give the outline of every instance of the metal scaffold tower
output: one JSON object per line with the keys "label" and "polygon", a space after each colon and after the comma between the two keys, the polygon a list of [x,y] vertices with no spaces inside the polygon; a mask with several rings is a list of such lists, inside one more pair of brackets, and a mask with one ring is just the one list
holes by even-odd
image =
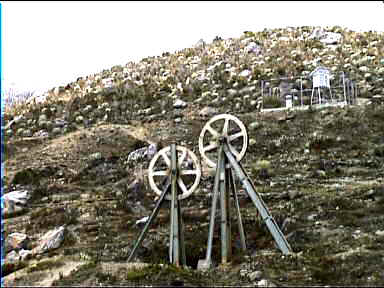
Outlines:
{"label": "metal scaffold tower", "polygon": [[[240,235],[241,249],[246,252],[246,244],[244,231],[241,218],[240,207],[234,182],[234,175],[236,175],[247,193],[255,205],[273,237],[279,248],[284,254],[290,253],[292,249],[260,196],[256,191],[253,184],[242,167],[240,161],[245,154],[248,144],[248,138],[245,126],[238,118],[228,114],[222,114],[214,117],[204,126],[199,138],[199,149],[200,153],[208,165],[212,167],[216,167],[214,186],[212,207],[210,221],[206,258],[199,261],[198,265],[198,269],[208,269],[212,267],[212,262],[211,258],[215,220],[218,199],[220,198],[221,232],[221,264],[224,265],[230,262],[232,254],[230,212],[229,206],[231,191],[233,196],[236,208],[238,227]],[[235,148],[238,144],[242,145],[240,151]]]}
{"label": "metal scaffold tower", "polygon": [[[160,196],[154,208],[136,242],[128,258],[128,262],[132,261],[151,224],[155,219],[164,200],[171,200],[169,251],[169,259],[170,263],[179,266],[181,265],[186,266],[186,260],[184,240],[184,230],[181,212],[181,201],[191,195],[196,189],[200,181],[201,175],[201,170],[199,162],[194,153],[186,148],[172,143],[171,145],[160,150],[153,158],[150,163],[148,170],[149,183],[152,189]],[[187,183],[183,180],[183,176],[192,177],[193,179]]]}

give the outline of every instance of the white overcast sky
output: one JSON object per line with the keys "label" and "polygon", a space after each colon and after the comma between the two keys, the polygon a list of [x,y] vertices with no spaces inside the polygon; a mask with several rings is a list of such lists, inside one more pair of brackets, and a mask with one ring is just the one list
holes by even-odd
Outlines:
{"label": "white overcast sky", "polygon": [[337,25],[355,30],[371,30],[384,32],[384,3],[380,1],[281,1],[211,1],[158,1],[118,2],[106,1],[85,2],[71,1],[65,2],[3,1],[2,6],[2,66],[4,90],[12,86],[19,90],[45,90],[74,81],[77,77],[89,75],[110,68],[114,65],[124,65],[130,61],[138,61],[147,56],[157,56],[167,51],[172,52],[192,46],[201,38],[210,43],[216,35],[226,38],[241,36],[243,31],[258,31],[267,28],[281,28],[289,26],[330,26]]}

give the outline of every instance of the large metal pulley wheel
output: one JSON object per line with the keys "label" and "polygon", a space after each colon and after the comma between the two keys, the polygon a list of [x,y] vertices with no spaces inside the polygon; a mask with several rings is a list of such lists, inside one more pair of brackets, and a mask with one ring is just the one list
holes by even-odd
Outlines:
{"label": "large metal pulley wheel", "polygon": [[[201,177],[201,168],[198,160],[196,156],[193,152],[182,146],[176,145],[178,175],[177,176],[177,183],[179,188],[182,193],[178,195],[178,200],[184,199],[190,196],[196,189],[199,184]],[[152,159],[149,165],[148,172],[149,184],[156,194],[160,196],[163,191],[163,186],[167,178],[171,176],[171,148],[169,146],[159,150]],[[171,200],[171,196],[167,194],[164,199]]]}
{"label": "large metal pulley wheel", "polygon": [[199,139],[199,150],[202,157],[209,167],[215,167],[217,164],[217,151],[220,146],[220,141],[226,141],[231,152],[235,157],[238,162],[243,158],[246,152],[248,144],[248,137],[246,128],[240,120],[234,116],[229,114],[221,114],[215,116],[208,121],[201,131]]}

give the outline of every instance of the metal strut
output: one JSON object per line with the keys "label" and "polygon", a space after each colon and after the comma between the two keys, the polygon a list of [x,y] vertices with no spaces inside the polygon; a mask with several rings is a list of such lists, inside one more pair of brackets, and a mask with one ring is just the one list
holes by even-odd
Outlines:
{"label": "metal strut", "polygon": [[186,261],[184,239],[184,231],[181,213],[178,184],[177,184],[179,175],[178,162],[175,144],[171,144],[170,150],[171,152],[170,175],[166,178],[166,182],[163,190],[151,214],[133,247],[133,248],[128,258],[129,263],[134,257],[140,244],[141,244],[149,229],[149,227],[157,215],[158,215],[159,209],[163,201],[166,200],[166,195],[170,188],[171,190],[171,200],[170,227],[169,259],[171,264],[186,266]]}
{"label": "metal strut", "polygon": [[219,148],[216,173],[213,191],[213,199],[210,220],[206,259],[199,260],[198,265],[198,269],[208,269],[212,267],[212,258],[211,260],[213,238],[216,214],[218,198],[220,196],[221,242],[221,264],[225,265],[229,262],[232,256],[231,238],[230,203],[230,190],[232,190],[237,214],[238,226],[240,237],[241,247],[244,252],[246,249],[245,236],[240,213],[240,207],[237,196],[234,182],[234,178],[227,159],[224,152],[222,144]]}
{"label": "metal strut", "polygon": [[217,203],[220,194],[221,230],[221,264],[227,264],[230,260],[232,255],[231,242],[231,233],[229,201],[230,197],[229,190],[232,190],[234,200],[237,214],[238,226],[240,237],[241,250],[246,251],[246,246],[245,237],[242,222],[239,203],[234,182],[234,171],[245,189],[255,205],[267,226],[279,248],[285,254],[289,254],[292,250],[289,244],[273,218],[269,212],[261,197],[257,193],[252,183],[249,179],[245,172],[232,153],[225,140],[221,139],[218,154],[217,166],[213,192],[214,190],[210,222],[207,249],[206,258],[198,261],[198,269],[208,269],[212,267],[212,262],[211,258],[213,237]]}
{"label": "metal strut", "polygon": [[274,219],[269,212],[267,207],[262,199],[255,189],[252,182],[249,179],[241,165],[237,162],[235,158],[230,151],[227,144],[223,142],[223,149],[225,154],[244,188],[247,192],[250,197],[258,210],[263,220],[266,224],[273,237],[279,248],[284,254],[289,254],[292,250],[283,233],[282,233]]}

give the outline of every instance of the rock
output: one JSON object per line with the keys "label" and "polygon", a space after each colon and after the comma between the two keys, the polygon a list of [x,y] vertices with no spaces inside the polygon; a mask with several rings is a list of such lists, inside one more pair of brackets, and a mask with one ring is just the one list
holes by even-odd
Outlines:
{"label": "rock", "polygon": [[211,91],[206,91],[202,93],[201,96],[203,98],[205,98],[211,96]]}
{"label": "rock", "polygon": [[12,251],[6,255],[4,263],[5,261],[8,264],[15,264],[19,262],[20,260],[20,256],[16,251]]}
{"label": "rock", "polygon": [[229,97],[233,97],[237,95],[238,91],[237,93],[237,90],[233,89],[228,89],[227,92]]}
{"label": "rock", "polygon": [[43,114],[39,116],[39,118],[38,122],[44,122],[48,120],[48,119],[47,115]]}
{"label": "rock", "polygon": [[255,271],[253,272],[249,274],[248,275],[248,279],[249,277],[250,281],[260,280],[262,275],[262,272],[260,271]]}
{"label": "rock", "polygon": [[247,77],[251,75],[251,71],[249,70],[242,70],[244,71],[240,72],[239,76],[247,78],[245,77]]}
{"label": "rock", "polygon": [[55,127],[59,127],[61,128],[68,124],[68,122],[64,120],[60,119],[55,119],[53,126]]}
{"label": "rock", "polygon": [[18,130],[17,128],[16,135],[21,136],[23,136],[24,132],[24,129],[23,128],[19,128]]}
{"label": "rock", "polygon": [[130,153],[128,156],[127,162],[136,162],[142,160],[144,160],[146,157],[148,160],[151,159],[157,152],[157,145],[155,144],[151,144],[147,147],[140,148]]}
{"label": "rock", "polygon": [[378,236],[384,236],[384,231],[382,230],[378,230],[374,233]]}
{"label": "rock", "polygon": [[2,216],[6,216],[9,217],[19,213],[25,210],[27,202],[30,198],[30,196],[29,191],[25,190],[20,190],[22,191],[14,191],[3,195],[1,200],[3,205],[2,208]]}
{"label": "rock", "polygon": [[245,51],[248,53],[256,53],[254,54],[259,55],[261,52],[261,47],[254,42],[250,42],[245,48]]}
{"label": "rock", "polygon": [[342,35],[338,33],[330,32],[326,32],[326,33],[320,41],[321,42],[328,45],[332,44],[336,44],[340,42],[342,39]]}
{"label": "rock", "polygon": [[340,33],[330,32],[326,32],[321,28],[315,28],[311,35],[310,34],[309,39],[311,39],[320,40],[322,43],[327,44],[336,44],[340,42],[342,38],[342,36]]}
{"label": "rock", "polygon": [[6,130],[12,127],[13,124],[16,124],[23,120],[25,120],[25,117],[22,115],[18,115],[20,116],[17,116],[7,124],[4,128],[4,130]]}
{"label": "rock", "polygon": [[92,105],[87,105],[83,110],[84,113],[90,113],[88,112],[92,111],[93,108]]}
{"label": "rock", "polygon": [[63,242],[64,238],[65,227],[64,226],[60,226],[59,228],[51,230],[44,234],[38,241],[38,246],[33,249],[32,252],[34,254],[41,254],[48,251],[48,250],[52,250],[57,248],[60,247],[61,243]]}
{"label": "rock", "polygon": [[99,152],[95,152],[97,153],[94,153],[90,155],[89,156],[89,160],[93,161],[94,160],[98,160],[102,158],[102,154]]}
{"label": "rock", "polygon": [[265,279],[263,279],[259,281],[258,280],[257,285],[259,287],[275,287],[277,286],[273,283]]}
{"label": "rock", "polygon": [[252,130],[256,130],[258,129],[262,126],[260,122],[256,121],[253,122],[249,124],[249,129]]}
{"label": "rock", "polygon": [[22,260],[22,261],[26,259],[31,255],[33,255],[32,250],[27,250],[21,249],[19,252],[20,259]]}
{"label": "rock", "polygon": [[80,115],[78,116],[77,116],[75,121],[80,124],[81,123],[83,123],[84,119],[84,117]]}
{"label": "rock", "polygon": [[199,115],[203,117],[207,117],[212,116],[218,113],[218,109],[211,107],[207,107],[209,106],[205,107],[199,112]]}
{"label": "rock", "polygon": [[47,131],[43,130],[40,130],[38,131],[32,135],[35,137],[48,137],[49,135]]}
{"label": "rock", "polygon": [[12,250],[17,249],[26,249],[28,245],[30,242],[30,240],[26,234],[22,233],[15,232],[8,235],[5,241],[5,252],[7,253]]}
{"label": "rock", "polygon": [[188,104],[180,99],[178,99],[174,102],[173,107],[176,108],[185,108],[187,105]]}
{"label": "rock", "polygon": [[10,137],[14,134],[13,133],[12,129],[9,129],[5,131],[5,135],[9,137]]}
{"label": "rock", "polygon": [[249,140],[249,145],[252,146],[256,144],[257,143],[256,139],[252,138]]}
{"label": "rock", "polygon": [[[57,127],[56,127],[52,129],[52,134],[55,135],[61,134],[62,130],[61,128]],[[48,137],[48,132],[47,135]]]}
{"label": "rock", "polygon": [[240,277],[245,277],[247,274],[247,270],[246,269],[242,269],[239,271]]}

